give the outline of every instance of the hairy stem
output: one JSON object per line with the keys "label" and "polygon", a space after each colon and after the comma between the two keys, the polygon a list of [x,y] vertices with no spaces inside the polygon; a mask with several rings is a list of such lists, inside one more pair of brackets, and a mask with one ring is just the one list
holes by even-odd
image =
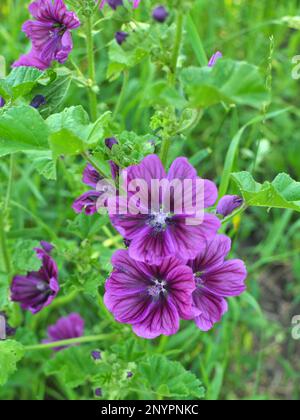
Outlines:
{"label": "hairy stem", "polygon": [[7,220],[7,214],[9,206],[12,188],[14,169],[15,160],[14,155],[11,155],[10,158],[9,172],[8,181],[7,191],[2,212],[0,216],[0,241],[2,252],[3,259],[5,267],[7,274],[11,273],[11,264],[6,235],[5,227]]}
{"label": "hairy stem", "polygon": [[103,341],[109,338],[115,337],[115,334],[103,334],[99,335],[87,336],[75,338],[58,341],[50,343],[43,343],[35,345],[29,346],[25,346],[25,351],[35,351],[51,349],[57,347],[61,347],[70,346],[76,344],[81,344],[95,342],[99,341]]}
{"label": "hairy stem", "polygon": [[87,45],[88,67],[88,74],[90,82],[89,93],[89,100],[90,114],[93,121],[97,120],[97,96],[94,90],[96,85],[96,77],[95,64],[94,49],[93,26],[93,16],[88,16],[86,20],[86,33]]}
{"label": "hairy stem", "polygon": [[126,90],[128,84],[129,76],[129,72],[126,70],[125,69],[123,76],[123,80],[121,89],[115,109],[114,108],[113,119],[115,120],[120,110],[123,103]]}

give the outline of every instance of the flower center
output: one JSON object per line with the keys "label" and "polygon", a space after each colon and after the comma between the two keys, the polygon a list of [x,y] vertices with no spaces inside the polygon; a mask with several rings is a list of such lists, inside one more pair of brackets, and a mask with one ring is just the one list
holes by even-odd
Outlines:
{"label": "flower center", "polygon": [[148,288],[148,291],[149,295],[155,298],[159,298],[161,294],[165,295],[167,292],[166,288],[167,282],[163,280],[154,279],[153,282],[154,284]]}
{"label": "flower center", "polygon": [[170,214],[159,211],[161,212],[156,212],[150,215],[150,217],[148,223],[156,232],[161,232],[166,230],[169,222],[170,220]]}
{"label": "flower center", "polygon": [[204,287],[205,283],[205,279],[204,281],[202,277],[201,277],[203,273],[200,272],[196,273],[194,275],[195,282],[197,287],[200,288]]}
{"label": "flower center", "polygon": [[48,288],[48,287],[47,283],[43,282],[39,282],[36,286],[37,290],[39,290],[41,292],[45,292]]}

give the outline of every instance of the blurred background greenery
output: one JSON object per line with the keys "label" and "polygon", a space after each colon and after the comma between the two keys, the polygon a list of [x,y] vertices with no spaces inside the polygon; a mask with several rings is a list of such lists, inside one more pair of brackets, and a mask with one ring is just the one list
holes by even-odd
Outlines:
{"label": "blurred background greenery", "polygon": [[[236,219],[228,232],[234,241],[233,254],[245,260],[249,270],[248,293],[230,301],[230,309],[223,322],[208,333],[202,333],[188,322],[177,335],[168,339],[164,338],[145,344],[150,352],[158,352],[180,362],[202,380],[209,399],[299,399],[299,359],[300,343],[291,338],[291,319],[300,313],[300,222],[297,214],[287,211],[252,209]],[[128,331],[116,324],[109,323],[104,317],[105,309],[99,305],[93,287],[101,272],[101,295],[106,274],[110,270],[109,259],[116,246],[121,246],[121,238],[108,226],[106,218],[75,216],[71,208],[72,201],[84,190],[80,181],[84,162],[74,158],[59,161],[57,182],[46,181],[37,174],[28,159],[20,155],[15,166],[9,231],[8,235],[16,271],[31,265],[26,251],[40,239],[52,240],[57,246],[56,258],[59,263],[65,296],[36,317],[29,314],[24,315],[15,307],[11,307],[11,316],[20,327],[16,335],[22,342],[31,344],[44,338],[47,325],[55,322],[58,317],[72,311],[79,311],[86,321],[87,329],[91,334],[115,329],[117,335],[105,345],[109,346],[128,337]],[[271,180],[280,172],[288,172],[295,180],[300,180],[299,101],[300,80],[292,79],[293,57],[300,54],[300,18],[292,20],[283,18],[300,16],[299,0],[194,0],[192,15],[208,56],[219,50],[228,58],[247,61],[258,66],[272,90],[272,101],[270,111],[291,107],[288,111],[271,120],[251,126],[244,134],[234,170],[250,170],[258,181]],[[206,110],[201,120],[184,143],[179,139],[173,143],[169,159],[179,155],[188,155],[201,174],[220,183],[225,155],[231,140],[239,128],[261,112],[245,107],[230,110],[218,105]],[[23,360],[18,371],[0,392],[0,398],[71,398],[90,397],[91,390],[86,386],[75,390],[66,388],[57,375],[48,375],[43,366],[52,354],[33,354]],[[118,117],[120,125],[141,135],[151,133],[149,126],[153,110],[150,99],[153,86],[165,74],[156,71],[149,61],[145,60],[131,71],[122,107]],[[12,62],[30,46],[20,28],[28,16],[27,7],[29,2],[21,0],[2,0],[0,6],[0,55],[5,57],[7,73]],[[113,108],[119,98],[121,80],[107,81],[106,74],[108,59],[106,47],[119,27],[119,22],[110,20],[102,23],[95,37],[97,81],[101,86],[101,112]],[[70,64],[76,63],[84,73],[87,65],[84,45],[80,32],[74,35],[75,47]],[[82,104],[88,109],[85,91],[73,82],[64,105]],[[182,60],[185,65],[197,65],[195,54],[187,36],[185,35]],[[0,194],[4,196],[7,185],[9,158],[1,158],[0,163]],[[142,7],[137,12],[137,18],[147,18],[147,8]],[[83,283],[90,285],[91,293],[82,293]],[[146,4],[156,5],[155,0]],[[168,6],[170,2],[160,1]]]}

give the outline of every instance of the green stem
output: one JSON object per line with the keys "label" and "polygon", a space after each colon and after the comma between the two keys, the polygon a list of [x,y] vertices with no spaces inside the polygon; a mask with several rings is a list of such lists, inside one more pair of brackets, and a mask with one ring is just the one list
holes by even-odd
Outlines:
{"label": "green stem", "polygon": [[167,162],[169,149],[171,144],[171,138],[169,137],[167,137],[163,139],[162,143],[160,156],[161,158],[162,164],[165,166]]}
{"label": "green stem", "polygon": [[177,14],[176,31],[174,46],[173,53],[172,55],[171,68],[173,75],[173,82],[174,84],[176,80],[176,76],[177,64],[180,51],[182,39],[183,27],[184,18],[182,13],[180,12]]}
{"label": "green stem", "polygon": [[14,155],[11,155],[10,158],[9,173],[7,191],[2,212],[0,216],[0,241],[5,269],[8,275],[11,273],[11,267],[12,269],[10,258],[7,241],[5,227],[7,220],[7,214],[10,202],[12,187],[14,171],[14,166],[15,162]]}
{"label": "green stem", "polygon": [[45,343],[29,346],[25,346],[25,351],[35,351],[51,349],[57,347],[61,347],[70,346],[76,344],[81,344],[95,342],[99,341],[103,341],[109,338],[114,337],[115,337],[115,334],[100,334],[102,335],[86,336],[82,337],[63,340],[50,343]]}
{"label": "green stem", "polygon": [[104,179],[107,178],[107,177],[99,166],[94,160],[88,153],[89,152],[83,152],[82,155],[83,158],[93,166]]}
{"label": "green stem", "polygon": [[2,252],[3,259],[5,267],[6,272],[8,275],[11,271],[11,266],[10,259],[6,237],[4,222],[4,216],[3,218],[1,214],[0,219],[0,241]]}
{"label": "green stem", "polygon": [[123,80],[121,89],[116,106],[114,110],[113,117],[114,121],[115,120],[123,103],[129,79],[129,72],[126,70],[125,69],[123,76]]}
{"label": "green stem", "polygon": [[244,203],[242,206],[230,215],[225,218],[221,221],[222,225],[224,225],[230,221],[237,216],[243,213],[248,207],[249,206]]}
{"label": "green stem", "polygon": [[86,29],[87,45],[88,67],[88,75],[90,80],[89,97],[90,114],[93,121],[97,120],[97,96],[94,90],[96,86],[96,75],[95,64],[94,49],[93,26],[93,17],[89,16],[86,20]]}
{"label": "green stem", "polygon": [[[172,56],[171,65],[171,77],[170,82],[174,85],[176,81],[176,75],[178,58],[180,51],[182,39],[183,27],[184,18],[182,13],[179,12],[177,15],[176,28],[176,33],[173,52]],[[168,156],[169,149],[171,145],[171,137],[165,137],[162,142],[161,151],[161,160],[164,166],[166,165]]]}

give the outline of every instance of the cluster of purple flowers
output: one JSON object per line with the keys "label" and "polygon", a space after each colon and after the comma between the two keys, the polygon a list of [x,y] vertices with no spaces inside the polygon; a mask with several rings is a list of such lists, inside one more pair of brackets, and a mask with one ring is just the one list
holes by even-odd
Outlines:
{"label": "cluster of purple flowers", "polygon": [[[112,223],[128,245],[128,249],[117,251],[112,258],[113,271],[106,283],[104,300],[107,307],[118,322],[131,324],[135,333],[139,336],[150,339],[154,338],[162,334],[169,335],[176,333],[181,319],[189,320],[193,319],[198,327],[205,332],[211,329],[215,323],[220,321],[228,308],[226,298],[239,295],[245,291],[246,268],[241,260],[226,260],[231,248],[230,238],[218,234],[220,222],[216,215],[206,212],[202,224],[187,224],[186,219],[194,216],[190,214],[164,213],[163,202],[161,197],[160,208],[141,214],[110,214]],[[151,202],[151,181],[197,179],[196,171],[185,158],[179,158],[174,161],[167,174],[160,160],[156,155],[149,155],[138,165],[127,168],[126,173],[128,180],[143,179],[149,185],[147,203]],[[95,191],[90,191],[76,200],[73,207],[77,212],[84,211],[88,214],[94,214],[97,210],[95,200],[91,203],[87,198],[94,197]],[[242,204],[239,197],[227,196],[218,203],[217,212],[226,216]],[[204,208],[212,207],[216,203],[218,194],[216,185],[208,180],[204,180]],[[88,165],[84,172],[83,181],[94,188],[100,177],[96,170]],[[176,208],[176,198],[171,196],[171,208]],[[126,205],[130,203],[133,193],[128,192]]]}

